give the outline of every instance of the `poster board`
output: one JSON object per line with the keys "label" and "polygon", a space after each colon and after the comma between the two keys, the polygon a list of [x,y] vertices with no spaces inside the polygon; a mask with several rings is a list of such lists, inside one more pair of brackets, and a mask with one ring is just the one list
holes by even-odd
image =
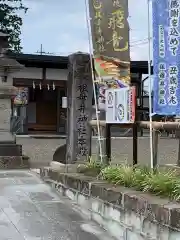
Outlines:
{"label": "poster board", "polygon": [[17,92],[16,96],[15,96],[13,101],[14,105],[24,105],[28,104],[28,88],[26,87],[19,87],[17,88]]}
{"label": "poster board", "polygon": [[114,123],[121,124],[125,124],[134,123],[135,119],[135,109],[136,103],[135,105],[136,97],[136,91],[135,87],[128,87],[126,88],[114,89],[110,89],[106,90],[106,123],[110,124]]}

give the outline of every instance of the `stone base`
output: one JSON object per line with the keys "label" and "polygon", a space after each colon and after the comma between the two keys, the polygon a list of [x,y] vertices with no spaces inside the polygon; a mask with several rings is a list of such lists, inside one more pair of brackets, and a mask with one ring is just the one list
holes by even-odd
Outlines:
{"label": "stone base", "polygon": [[66,144],[65,144],[61,146],[56,149],[53,155],[53,161],[58,162],[64,164],[66,164]]}
{"label": "stone base", "polygon": [[22,156],[22,145],[20,145],[13,143],[9,141],[8,142],[4,141],[4,143],[1,138],[0,145],[0,169],[25,169],[29,168],[29,159]]}
{"label": "stone base", "polygon": [[30,162],[26,159],[25,159],[21,156],[0,156],[0,170],[3,169],[28,169],[30,168],[29,163]]}
{"label": "stone base", "polygon": [[78,164],[79,163],[71,164],[64,164],[54,161],[53,160],[50,164],[49,170],[50,169],[51,169],[58,172],[65,173],[75,173],[77,172]]}
{"label": "stone base", "polygon": [[7,143],[4,144],[0,143],[0,156],[22,156],[22,145]]}
{"label": "stone base", "polygon": [[15,144],[16,142],[15,136],[14,136],[9,132],[4,131],[0,131],[0,144]]}

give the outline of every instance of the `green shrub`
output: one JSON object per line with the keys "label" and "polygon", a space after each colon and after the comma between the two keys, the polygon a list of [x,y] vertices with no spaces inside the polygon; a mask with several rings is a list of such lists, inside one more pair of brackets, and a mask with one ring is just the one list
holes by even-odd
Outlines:
{"label": "green shrub", "polygon": [[144,191],[144,184],[146,180],[147,176],[148,178],[150,174],[151,176],[151,172],[145,167],[141,168],[143,167],[135,167],[134,170],[134,176],[132,185],[135,189],[140,191]]}
{"label": "green shrub", "polygon": [[127,187],[133,188],[140,191],[153,193],[154,194],[171,198],[176,200],[180,200],[180,180],[175,171],[169,171],[161,170],[163,171],[157,170],[153,171],[150,169],[146,167],[137,167],[139,166],[134,167],[126,165],[121,165],[117,166],[109,166],[102,169],[100,175],[102,179],[106,180],[111,183],[116,184],[118,184]]}
{"label": "green shrub", "polygon": [[133,180],[134,176],[133,168],[127,165],[123,165],[119,166],[109,166],[103,169],[102,170],[101,172],[102,178],[106,180],[115,184],[119,184],[127,187],[131,187],[132,185]]}
{"label": "green shrub", "polygon": [[176,200],[180,200],[180,179],[178,175],[175,170],[152,170],[148,167],[136,166],[131,166],[123,164],[114,166],[112,165],[107,166],[99,162],[98,162],[91,158],[85,166],[86,170],[90,170],[90,172],[94,172],[100,178],[116,185],[121,185],[125,187],[129,187],[139,191],[152,193],[156,195],[168,197]]}
{"label": "green shrub", "polygon": [[89,161],[86,165],[86,167],[89,169],[97,169],[101,170],[103,167],[101,163],[102,162],[99,162],[95,160],[92,158],[91,157]]}
{"label": "green shrub", "polygon": [[106,167],[108,167],[104,164],[102,164],[102,163],[95,160],[92,157],[88,159],[90,160],[85,164],[81,164],[77,167],[77,171],[80,173],[85,173],[83,174],[87,173],[86,174],[95,176],[96,174],[96,176],[100,174],[101,170]]}

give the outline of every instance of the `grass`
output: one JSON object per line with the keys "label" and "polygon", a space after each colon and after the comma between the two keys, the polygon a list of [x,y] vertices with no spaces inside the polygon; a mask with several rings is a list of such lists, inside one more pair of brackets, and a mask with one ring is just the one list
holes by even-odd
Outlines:
{"label": "grass", "polygon": [[180,177],[175,170],[171,170],[167,171],[163,170],[158,170],[153,171],[147,167],[142,167],[138,166],[134,167],[126,165],[109,166],[105,166],[92,160],[86,165],[86,169],[90,169],[95,171],[98,173],[98,177],[116,185],[120,185],[126,187],[132,188],[139,191],[153,193],[153,194],[165,197],[176,200],[176,201],[180,200]]}
{"label": "grass", "polygon": [[104,169],[106,166],[97,161],[92,158],[89,158],[88,162],[85,164],[80,164],[77,169],[77,170],[79,173],[83,173],[87,175],[91,175],[96,176],[100,174],[103,168]]}

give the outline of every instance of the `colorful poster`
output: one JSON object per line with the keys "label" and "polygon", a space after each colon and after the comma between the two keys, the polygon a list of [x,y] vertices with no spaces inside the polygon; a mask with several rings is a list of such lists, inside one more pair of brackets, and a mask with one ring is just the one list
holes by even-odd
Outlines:
{"label": "colorful poster", "polygon": [[17,89],[17,93],[15,97],[14,96],[14,101],[13,101],[15,105],[24,105],[28,104],[28,88],[22,87],[18,87]]}
{"label": "colorful poster", "polygon": [[128,88],[114,89],[108,89],[106,92],[106,122],[109,123],[125,123],[123,124],[129,123],[133,123],[135,120],[135,104],[136,98],[135,93],[135,88],[133,87],[126,87]]}
{"label": "colorful poster", "polygon": [[180,39],[180,25],[179,21],[180,17],[180,0],[152,0],[153,18],[153,55],[154,77],[154,89],[153,110],[154,114],[163,115],[180,115],[180,45],[179,47]]}
{"label": "colorful poster", "polygon": [[112,58],[102,56],[100,57],[96,57],[94,60],[95,67],[97,79],[98,79],[98,75],[100,77],[99,82],[105,82],[111,84],[114,82],[115,88],[118,87],[116,88],[126,87],[130,85],[130,62],[120,61],[112,59]]}

